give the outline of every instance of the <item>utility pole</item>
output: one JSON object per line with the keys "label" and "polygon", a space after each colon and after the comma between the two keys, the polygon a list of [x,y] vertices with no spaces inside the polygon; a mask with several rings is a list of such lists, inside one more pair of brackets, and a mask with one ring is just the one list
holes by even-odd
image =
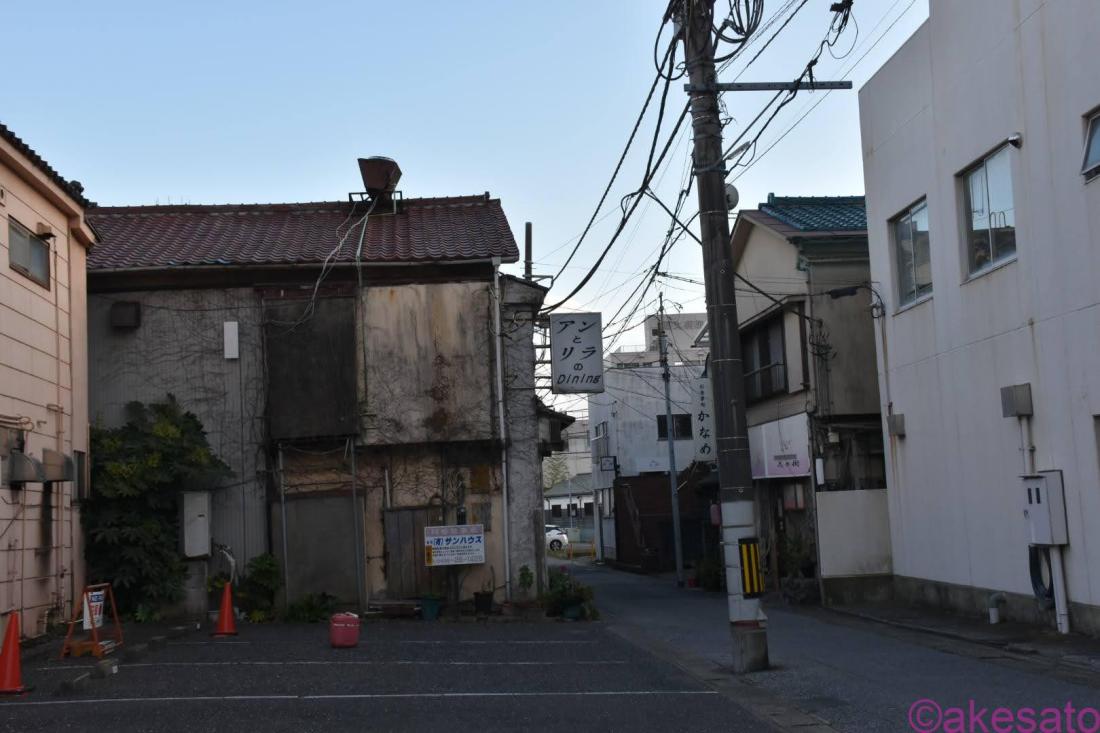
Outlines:
{"label": "utility pole", "polygon": [[667,355],[667,336],[664,324],[663,292],[661,293],[658,323],[658,333],[660,360],[664,389],[666,424],[666,438],[668,449],[669,474],[677,583],[678,587],[684,587],[684,578],[680,514],[678,498],[678,481],[675,452],[675,436],[670,389],[670,372]]}
{"label": "utility pole", "polygon": [[746,424],[742,359],[736,307],[725,182],[726,170],[723,155],[712,34],[714,0],[685,0],[680,4],[678,21],[684,42],[693,126],[693,161],[697,184],[711,356],[710,363],[715,412],[716,437],[722,519],[722,539],[726,569],[729,616],[733,643],[733,667],[736,674],[768,668],[766,620],[755,592],[744,592],[759,576],[759,567],[750,567],[745,558],[759,557],[751,549],[758,544],[755,527],[755,499]]}

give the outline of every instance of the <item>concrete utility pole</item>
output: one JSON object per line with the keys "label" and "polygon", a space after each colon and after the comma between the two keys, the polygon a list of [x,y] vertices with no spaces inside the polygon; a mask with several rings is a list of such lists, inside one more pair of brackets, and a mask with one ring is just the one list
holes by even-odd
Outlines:
{"label": "concrete utility pole", "polygon": [[756,543],[754,494],[746,423],[742,359],[736,305],[725,182],[726,170],[723,155],[712,36],[714,0],[685,0],[678,8],[690,85],[690,100],[693,123],[694,167],[697,184],[711,352],[710,365],[714,402],[722,523],[722,537],[728,592],[728,607],[733,639],[733,665],[735,673],[757,671],[768,667],[768,649],[764,614],[756,593],[745,594],[744,586],[759,576],[759,567],[749,567],[745,559],[759,556],[751,550]]}
{"label": "concrete utility pole", "polygon": [[661,294],[657,333],[658,335],[660,359],[664,389],[666,424],[666,436],[668,451],[670,489],[677,583],[678,587],[684,587],[684,578],[680,514],[678,499],[678,482],[675,452],[675,434],[670,391],[670,372],[667,355],[667,336],[664,324],[663,292]]}

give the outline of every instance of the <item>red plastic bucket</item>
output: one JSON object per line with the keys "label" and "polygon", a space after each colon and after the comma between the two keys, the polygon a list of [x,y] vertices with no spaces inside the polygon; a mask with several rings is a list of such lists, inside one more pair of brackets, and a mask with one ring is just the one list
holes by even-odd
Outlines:
{"label": "red plastic bucket", "polygon": [[330,618],[330,640],[332,648],[348,648],[357,646],[359,642],[360,619],[355,613],[337,613]]}

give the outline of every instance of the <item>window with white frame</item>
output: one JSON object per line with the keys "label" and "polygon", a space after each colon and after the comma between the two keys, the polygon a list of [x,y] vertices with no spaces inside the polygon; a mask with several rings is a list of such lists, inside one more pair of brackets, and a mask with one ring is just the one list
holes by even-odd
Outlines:
{"label": "window with white frame", "polygon": [[1100,175],[1100,111],[1094,113],[1088,120],[1086,133],[1084,157],[1082,167],[1082,172],[1087,182]]}
{"label": "window with white frame", "polygon": [[966,240],[969,272],[974,274],[1015,255],[1016,245],[1015,215],[1011,166],[1011,148],[1004,146],[988,156],[975,166],[962,174],[965,205]]}
{"label": "window with white frame", "polygon": [[902,305],[910,303],[932,292],[928,211],[926,201],[922,200],[890,222],[894,240],[899,302]]}
{"label": "window with white frame", "polygon": [[13,219],[9,219],[9,262],[11,268],[47,289],[50,287],[50,246],[48,241],[36,235]]}

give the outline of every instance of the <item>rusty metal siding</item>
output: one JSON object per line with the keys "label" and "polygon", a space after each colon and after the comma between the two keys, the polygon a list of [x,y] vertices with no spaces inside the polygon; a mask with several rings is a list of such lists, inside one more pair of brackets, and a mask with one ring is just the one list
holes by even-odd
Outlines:
{"label": "rusty metal siding", "polygon": [[269,434],[273,440],[343,436],[357,433],[355,322],[355,299],[350,297],[326,297],[313,300],[265,301],[265,352],[268,393],[267,407]]}
{"label": "rusty metal siding", "polygon": [[370,287],[363,290],[365,383],[364,431],[366,443],[375,445],[484,440],[494,437],[491,364],[492,348],[489,324],[490,300],[486,282],[453,282]]}
{"label": "rusty metal siding", "polygon": [[[202,421],[214,452],[231,467],[234,475],[226,480],[226,487],[212,494],[212,539],[230,546],[241,563],[268,550],[263,425],[264,398],[260,300],[250,288],[218,290],[147,291],[88,296],[90,412],[93,423],[112,428],[125,422],[124,407],[130,401],[154,402],[164,400],[169,393]],[[117,301],[141,302],[141,325],[135,330],[114,330],[109,323],[110,306]],[[223,324],[228,321],[238,321],[239,359],[229,360],[224,357]]]}

